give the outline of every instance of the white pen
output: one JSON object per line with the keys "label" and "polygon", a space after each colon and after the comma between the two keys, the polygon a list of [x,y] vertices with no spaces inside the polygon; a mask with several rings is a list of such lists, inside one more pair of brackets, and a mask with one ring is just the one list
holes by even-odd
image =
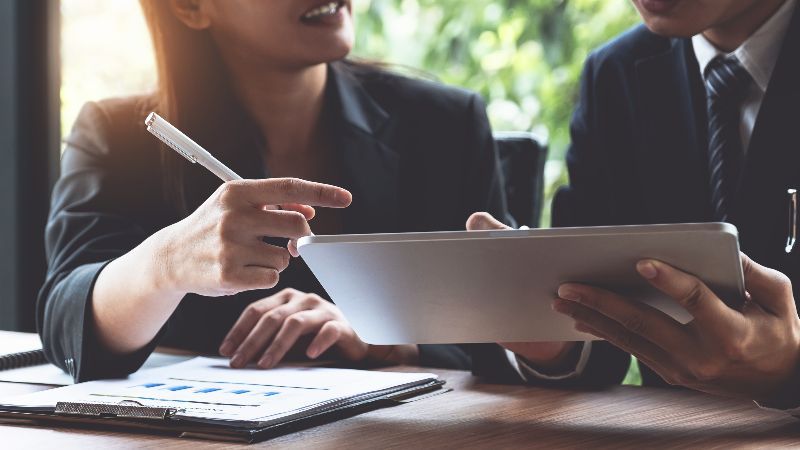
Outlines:
{"label": "white pen", "polygon": [[192,163],[199,163],[225,182],[243,179],[237,174],[221,162],[199,145],[156,113],[152,112],[146,118],[145,123],[148,131],[174,150],[183,156]]}

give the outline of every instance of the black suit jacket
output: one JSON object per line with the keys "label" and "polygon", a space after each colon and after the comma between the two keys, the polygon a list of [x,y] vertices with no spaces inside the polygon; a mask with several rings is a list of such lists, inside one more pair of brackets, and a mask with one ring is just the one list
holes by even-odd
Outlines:
{"label": "black suit jacket", "polygon": [[[95,278],[106,263],[130,250],[150,235],[181,218],[165,200],[161,187],[160,144],[146,132],[142,122],[153,106],[150,97],[135,97],[86,104],[67,140],[61,163],[62,175],[54,190],[46,237],[48,276],[38,299],[38,328],[49,360],[72,374],[78,380],[125,375],[138,369],[157,343],[215,354],[222,339],[246,305],[286,287],[327,295],[302,260],[294,260],[275,289],[249,292],[222,299],[187,295],[156,339],[135,355],[114,355],[97,343],[91,319],[91,294]],[[463,230],[469,214],[483,209],[505,217],[505,205],[494,143],[481,98],[467,91],[340,63],[331,66],[326,97],[326,113],[331,121],[344,186],[353,192],[353,205],[344,211],[344,233],[359,233]],[[225,162],[246,179],[266,176],[254,134],[242,133],[230,147],[243,149]],[[468,354],[457,346],[423,346],[422,364],[468,369]],[[186,167],[191,211],[221,183],[199,166]]]}
{"label": "black suit jacket", "polygon": [[[553,207],[553,226],[581,226],[701,222],[713,221],[707,158],[707,125],[705,89],[690,39],[671,39],[656,35],[643,26],[639,26],[594,52],[586,61],[582,77],[579,102],[571,124],[571,146],[567,154],[570,184],[556,196]],[[730,221],[739,229],[741,250],[757,262],[787,274],[796,287],[800,281],[800,256],[784,254],[789,208],[786,189],[800,186],[800,43],[800,12],[798,8],[787,33],[755,125],[747,153],[743,178],[733,202]],[[605,343],[594,343],[592,354],[582,377],[568,383],[587,385],[620,383],[630,363],[629,355]],[[644,384],[661,385],[664,380],[641,364]],[[494,364],[496,374],[508,375],[508,363],[501,373],[502,355],[498,354]]]}

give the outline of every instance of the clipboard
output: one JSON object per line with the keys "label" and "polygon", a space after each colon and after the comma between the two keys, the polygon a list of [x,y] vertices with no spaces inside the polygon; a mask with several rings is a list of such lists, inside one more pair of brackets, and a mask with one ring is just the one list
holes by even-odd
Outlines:
{"label": "clipboard", "polygon": [[[155,405],[150,403],[127,400],[113,402],[58,401],[54,406],[44,407],[30,406],[18,401],[17,405],[6,403],[0,406],[0,423],[37,426],[61,426],[81,428],[140,432],[144,433],[235,442],[253,443],[349,417],[375,409],[394,406],[448,391],[443,388],[446,382],[428,374],[409,374],[419,376],[409,382],[394,385],[386,384],[384,389],[376,390],[367,389],[354,395],[333,398],[311,408],[306,407],[293,414],[274,420],[258,422],[253,421],[190,417],[174,405]],[[135,383],[159,373],[159,369],[151,369],[149,374],[138,375],[130,382]],[[384,375],[407,375],[388,372],[371,372],[371,376],[380,377]],[[369,372],[346,369],[324,369],[330,371]],[[80,384],[60,390],[79,388]],[[107,383],[120,383],[124,380],[115,380]],[[108,382],[91,382],[100,385]]]}

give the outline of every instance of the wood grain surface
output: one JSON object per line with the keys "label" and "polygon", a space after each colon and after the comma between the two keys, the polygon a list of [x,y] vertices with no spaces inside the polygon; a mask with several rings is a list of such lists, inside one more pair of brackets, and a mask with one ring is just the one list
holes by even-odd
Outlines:
{"label": "wood grain surface", "polygon": [[[486,384],[464,372],[402,367],[389,370],[424,371],[438,373],[454,391],[403,405],[377,410],[270,440],[249,447],[370,449],[477,448],[750,448],[800,447],[800,421],[781,412],[761,409],[751,402],[722,399],[684,390],[644,388],[621,386],[597,392],[544,389],[524,386]],[[218,449],[245,445],[120,432],[58,429],[0,425],[0,448],[38,448],[131,449],[135,448],[172,449]],[[0,383],[0,395],[29,392],[46,388],[41,386]]]}

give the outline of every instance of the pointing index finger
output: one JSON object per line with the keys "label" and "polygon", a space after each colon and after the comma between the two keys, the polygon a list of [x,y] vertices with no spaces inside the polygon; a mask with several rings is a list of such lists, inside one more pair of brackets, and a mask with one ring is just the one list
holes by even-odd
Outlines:
{"label": "pointing index finger", "polygon": [[235,190],[247,201],[253,204],[260,205],[302,204],[303,205],[336,208],[346,208],[352,201],[352,196],[350,192],[340,187],[293,178],[275,178],[260,180],[246,180],[230,182],[231,188]]}

